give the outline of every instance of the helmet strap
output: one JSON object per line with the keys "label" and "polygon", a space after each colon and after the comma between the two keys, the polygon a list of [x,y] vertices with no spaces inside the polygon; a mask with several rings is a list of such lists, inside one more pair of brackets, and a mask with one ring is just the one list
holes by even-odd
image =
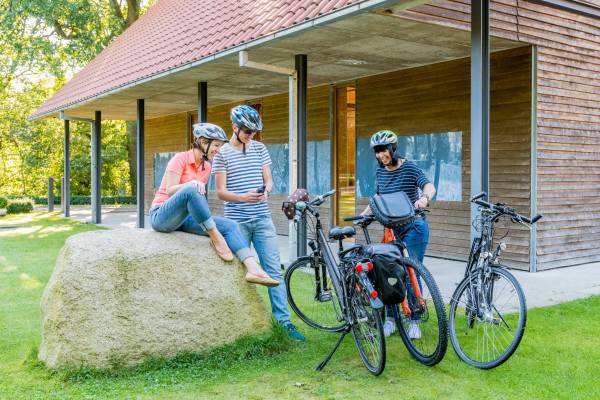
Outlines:
{"label": "helmet strap", "polygon": [[240,128],[238,126],[238,128],[235,132],[234,130],[234,134],[238,143],[241,143],[243,148],[243,154],[246,155],[246,147],[244,142],[242,142],[239,138],[239,132]]}

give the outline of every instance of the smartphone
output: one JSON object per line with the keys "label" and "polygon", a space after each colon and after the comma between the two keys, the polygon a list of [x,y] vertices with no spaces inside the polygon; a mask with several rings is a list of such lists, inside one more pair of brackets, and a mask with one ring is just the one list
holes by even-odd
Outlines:
{"label": "smartphone", "polygon": [[257,193],[260,194],[264,193],[266,188],[266,185],[263,185],[263,186],[257,189]]}

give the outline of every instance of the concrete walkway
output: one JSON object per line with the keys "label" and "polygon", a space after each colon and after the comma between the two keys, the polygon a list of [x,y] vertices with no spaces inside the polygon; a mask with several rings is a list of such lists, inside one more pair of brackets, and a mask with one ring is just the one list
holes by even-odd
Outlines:
{"label": "concrete walkway", "polygon": [[[511,271],[521,284],[525,293],[528,308],[550,305],[595,295],[600,295],[600,263],[592,263],[578,266],[532,273],[515,270]],[[442,259],[438,258],[426,257],[425,264],[433,275],[447,303],[455,288],[463,277],[465,266],[463,262]],[[135,228],[137,219],[135,208],[127,207],[116,207],[104,206],[102,212],[102,226],[109,228]],[[91,211],[89,207],[79,206],[71,206],[71,218],[87,223],[91,222]],[[284,264],[288,264],[288,236],[279,236],[279,246],[281,254],[281,259]],[[150,226],[146,215],[146,227]]]}

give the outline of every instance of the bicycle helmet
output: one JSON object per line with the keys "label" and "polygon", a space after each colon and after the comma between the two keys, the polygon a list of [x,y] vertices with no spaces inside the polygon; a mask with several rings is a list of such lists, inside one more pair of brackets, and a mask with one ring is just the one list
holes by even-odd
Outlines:
{"label": "bicycle helmet", "polygon": [[[239,127],[243,127],[250,130],[255,132],[263,130],[263,124],[260,115],[257,110],[250,106],[246,105],[241,105],[232,108],[230,114],[231,122],[235,124]],[[245,143],[239,140],[239,130],[234,132],[237,140],[242,143],[243,147],[243,154],[246,155],[246,148]]]}
{"label": "bicycle helmet", "polygon": [[[222,128],[214,124],[201,122],[193,125],[193,131],[194,141],[193,146],[203,152],[203,157],[202,170],[206,170],[205,169],[204,161],[208,161],[208,153],[213,140],[218,140],[224,142],[228,142],[228,138]],[[201,149],[200,144],[198,141],[200,138],[204,138],[208,140],[208,144],[206,150]]]}
{"label": "bicycle helmet", "polygon": [[195,139],[203,137],[209,140],[217,140],[225,142],[228,142],[228,139],[223,129],[215,124],[202,122],[193,125],[193,134]]}
{"label": "bicycle helmet", "polygon": [[397,136],[395,133],[389,130],[381,130],[372,135],[370,141],[370,146],[373,150],[376,146],[396,145],[398,141]]}
{"label": "bicycle helmet", "polygon": [[309,199],[309,195],[307,189],[297,189],[282,203],[282,210],[286,216],[289,220],[293,220],[295,216],[296,211],[295,207],[297,202],[302,201],[307,202]]}
{"label": "bicycle helmet", "polygon": [[260,115],[256,109],[250,106],[246,105],[241,105],[232,108],[230,114],[231,122],[241,127],[244,127],[252,131],[261,131],[263,128],[263,124]]}

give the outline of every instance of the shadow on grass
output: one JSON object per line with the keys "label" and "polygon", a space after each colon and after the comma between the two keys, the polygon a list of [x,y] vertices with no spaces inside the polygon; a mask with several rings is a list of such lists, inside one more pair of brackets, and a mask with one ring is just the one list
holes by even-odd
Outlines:
{"label": "shadow on grass", "polygon": [[280,325],[274,322],[272,330],[261,335],[243,337],[230,344],[200,353],[182,352],[172,358],[165,358],[161,357],[151,358],[139,365],[131,367],[123,366],[119,360],[113,360],[110,367],[106,369],[86,368],[66,368],[54,370],[47,369],[44,363],[37,358],[38,352],[37,346],[32,348],[24,363],[27,368],[33,371],[45,374],[50,378],[54,378],[70,384],[84,383],[91,380],[116,379],[123,379],[155,373],[170,375],[174,373],[181,375],[193,374],[207,378],[214,377],[217,373],[252,360],[265,359],[289,350],[294,342]]}

